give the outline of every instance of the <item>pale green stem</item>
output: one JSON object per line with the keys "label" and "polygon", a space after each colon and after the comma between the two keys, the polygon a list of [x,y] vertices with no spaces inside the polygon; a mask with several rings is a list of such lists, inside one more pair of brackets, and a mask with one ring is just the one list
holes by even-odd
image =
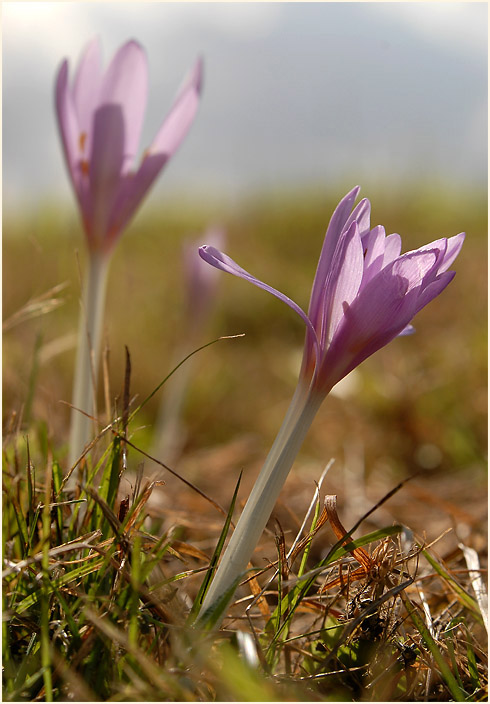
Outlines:
{"label": "pale green stem", "polygon": [[230,589],[233,584],[246,570],[256,545],[265,527],[301,445],[324,397],[324,394],[310,393],[307,387],[299,383],[282,425],[262,468],[222,558],[214,578],[203,602],[201,614],[218,601]]}
{"label": "pale green stem", "polygon": [[[155,425],[152,455],[157,458],[164,459],[167,464],[172,465],[179,456],[184,440],[185,434],[181,419],[181,412],[193,366],[193,360],[191,359],[178,369],[165,383],[163,387],[163,396]],[[174,367],[198,346],[189,341],[180,348],[179,353],[175,356]]]}
{"label": "pale green stem", "polygon": [[92,416],[96,415],[96,393],[104,306],[107,275],[110,255],[92,251],[89,258],[79,325],[77,356],[73,389],[69,449],[69,467],[71,468],[79,458],[92,435],[93,421],[78,410],[79,408]]}

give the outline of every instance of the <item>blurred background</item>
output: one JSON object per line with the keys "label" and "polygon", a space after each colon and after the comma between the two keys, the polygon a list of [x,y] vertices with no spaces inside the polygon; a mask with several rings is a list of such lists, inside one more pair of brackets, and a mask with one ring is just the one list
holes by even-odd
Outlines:
{"label": "blurred background", "polygon": [[[419,473],[380,513],[379,521],[403,520],[433,539],[448,526],[482,544],[486,506],[485,456],[486,452],[487,45],[487,3],[84,3],[4,2],[3,7],[3,197],[4,433],[29,434],[34,449],[37,429],[42,426],[63,462],[69,411],[60,401],[70,401],[84,251],[83,234],[63,163],[53,108],[54,79],[62,58],[68,57],[72,71],[85,44],[99,34],[107,61],[120,44],[133,37],[146,47],[150,70],[149,100],[141,150],[152,140],[184,76],[199,54],[205,60],[205,82],[200,110],[189,134],[119,243],[111,266],[105,321],[109,399],[112,406],[123,390],[125,344],[132,355],[132,393],[143,400],[172,368],[187,334],[182,245],[189,236],[199,239],[212,223],[226,230],[226,250],[238,263],[306,307],[326,225],[338,200],[357,183],[372,203],[372,222],[402,234],[404,251],[464,230],[468,234],[452,285],[415,319],[416,335],[395,341],[366,362],[335,389],[322,408],[286,486],[283,522],[293,525],[308,504],[322,470],[332,456],[337,460],[328,476],[328,493],[338,493],[345,523],[353,522],[400,479]],[[221,342],[195,356],[183,405],[181,451],[174,459],[179,471],[225,504],[229,502],[239,471],[245,469],[241,496],[244,500],[278,428],[296,385],[304,334],[301,322],[287,307],[261,291],[224,274],[201,343],[222,335],[245,333],[245,338]],[[154,510],[192,527],[188,511],[207,511],[176,479],[165,477],[167,484]],[[152,431],[162,395],[160,390],[135,420],[133,443],[148,450],[154,445]],[[111,415],[101,387],[101,414]],[[143,459],[134,453],[133,468]]]}
{"label": "blurred background", "polygon": [[326,189],[343,181],[359,181],[367,191],[374,186],[401,186],[408,180],[442,180],[458,187],[485,187],[487,168],[487,3],[369,3],[186,3],[112,3],[5,2],[3,16],[3,54],[4,208],[35,203],[46,197],[71,202],[53,117],[53,84],[56,70],[65,56],[73,67],[84,45],[96,34],[102,39],[107,61],[119,45],[133,36],[146,47],[150,68],[150,95],[142,147],[150,143],[180,83],[198,54],[204,56],[206,72],[201,113],[179,154],[152,193],[152,202],[169,203],[177,192],[213,196],[220,207],[245,193],[311,184]]}

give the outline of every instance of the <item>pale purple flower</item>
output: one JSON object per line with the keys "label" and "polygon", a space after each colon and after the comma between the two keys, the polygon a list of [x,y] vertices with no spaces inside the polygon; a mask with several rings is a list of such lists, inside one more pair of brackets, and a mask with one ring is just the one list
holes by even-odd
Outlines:
{"label": "pale purple flower", "polygon": [[466,234],[462,233],[450,238],[441,238],[416,250],[401,254],[401,237],[397,234],[386,235],[383,226],[370,227],[370,203],[366,198],[353,207],[360,189],[356,187],[341,200],[332,217],[326,233],[312,289],[308,316],[299,306],[286,296],[245,271],[226,255],[213,247],[206,246],[200,247],[200,256],[215,267],[238,276],[268,291],[286,303],[301,316],[307,327],[301,375],[301,379],[311,384],[312,390],[325,394],[341,379],[364,360],[397,336],[412,332],[411,321],[417,312],[443,291],[455,275],[449,268],[461,249]]}
{"label": "pale purple flower", "polygon": [[335,210],[327,230],[313,285],[308,315],[288,297],[254,277],[217,249],[206,245],[199,249],[201,257],[215,267],[238,276],[271,293],[286,303],[301,316],[307,327],[302,366],[298,385],[283,422],[240,517],[202,604],[202,618],[213,617],[218,624],[233,594],[233,587],[244,574],[256,544],[264,528],[306,434],[325,396],[333,386],[360,363],[395,337],[413,331],[410,322],[415,314],[444,289],[455,275],[447,270],[460,251],[464,238],[464,232],[449,239],[442,238],[411,252],[401,255],[401,240],[398,234],[385,235],[383,226],[370,227],[370,203],[365,199],[353,206],[360,189],[356,187],[344,197]]}
{"label": "pale purple flower", "polygon": [[[183,271],[186,302],[186,316],[190,328],[201,327],[208,317],[211,308],[217,291],[219,273],[213,268],[208,267],[199,256],[198,245],[195,240],[187,239],[183,244]],[[225,233],[223,229],[217,226],[210,226],[205,233],[205,239],[214,249],[221,249],[225,243]]]}
{"label": "pale purple flower", "polygon": [[[173,465],[180,456],[186,437],[186,429],[182,411],[183,405],[198,358],[187,359],[184,365],[178,366],[204,342],[203,337],[212,312],[218,290],[220,274],[216,269],[209,266],[199,257],[198,242],[194,238],[184,240],[182,251],[182,261],[185,304],[183,315],[182,335],[178,336],[179,341],[175,353],[175,359],[171,367],[179,367],[164,384],[162,401],[154,428],[154,446],[151,454],[156,457],[164,457],[167,464]],[[225,230],[217,226],[209,226],[205,233],[205,239],[217,249],[225,245]]]}
{"label": "pale purple flower", "polygon": [[70,86],[68,60],[64,60],[59,70],[56,83],[56,110],[66,164],[79,205],[90,250],[107,252],[111,250],[123,230],[127,225],[163,167],[177,149],[191,126],[198,107],[202,81],[202,61],[197,61],[151,145],[144,153],[139,164],[135,165],[146,106],[148,89],[148,69],[146,55],[142,47],[135,41],[128,41],[116,53],[107,69],[102,71],[100,42],[96,39],[90,42],[83,53],[71,85]]}

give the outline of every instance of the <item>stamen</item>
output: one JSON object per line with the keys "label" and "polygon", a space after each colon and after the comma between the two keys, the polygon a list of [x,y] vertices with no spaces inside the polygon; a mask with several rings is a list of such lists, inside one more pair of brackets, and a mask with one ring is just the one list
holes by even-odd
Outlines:
{"label": "stamen", "polygon": [[81,160],[80,163],[80,167],[83,175],[88,176],[89,174],[89,162],[86,160]]}

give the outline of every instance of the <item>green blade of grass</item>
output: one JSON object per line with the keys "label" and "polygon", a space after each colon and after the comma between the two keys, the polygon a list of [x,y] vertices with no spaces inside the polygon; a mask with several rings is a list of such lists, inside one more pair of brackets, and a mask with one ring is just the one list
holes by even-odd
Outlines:
{"label": "green blade of grass", "polygon": [[210,585],[220,557],[229,530],[241,480],[242,473],[240,473],[234,492],[226,519],[213,555],[211,559],[210,564],[194,602],[189,615],[189,624],[194,621],[198,614],[207,591]]}
{"label": "green blade of grass", "polygon": [[[44,592],[48,597],[56,589],[61,589],[74,581],[76,581],[92,573],[100,571],[108,558],[104,557],[91,563],[80,566],[66,573],[56,580],[51,580],[45,585]],[[40,589],[38,588],[18,603],[15,609],[16,614],[20,615],[39,602],[41,597]]]}
{"label": "green blade of grass", "polygon": [[41,662],[43,670],[44,692],[45,701],[49,702],[53,701],[52,663],[51,663],[50,640],[50,600],[49,596],[52,590],[50,582],[49,567],[49,558],[51,514],[49,506],[50,501],[51,473],[48,468],[46,479],[45,503],[42,514],[42,560],[41,564],[42,572],[42,577],[40,589],[40,628],[41,650]]}
{"label": "green blade of grass", "polygon": [[[120,468],[121,442],[119,436],[113,437],[112,453],[104,471],[98,491],[99,497],[105,501],[110,509],[114,510],[115,501],[120,481]],[[108,532],[108,526],[106,525],[103,535],[107,538]],[[103,519],[101,515],[99,520],[101,524]],[[102,527],[100,525],[96,527]]]}
{"label": "green blade of grass", "polygon": [[410,618],[419,632],[426,646],[432,655],[439,669],[441,675],[450,693],[456,701],[467,701],[468,694],[460,687],[447,662],[437,644],[419,613],[408,597],[402,593],[401,597]]}
{"label": "green blade of grass", "polygon": [[436,559],[432,557],[428,550],[421,550],[424,556],[434,569],[455,593],[461,603],[473,612],[481,622],[483,625],[483,620],[478,603],[454,578]]}
{"label": "green blade of grass", "polygon": [[481,683],[479,674],[477,664],[475,653],[473,648],[469,642],[466,651],[467,655],[468,667],[469,676],[475,691],[481,688]]}
{"label": "green blade of grass", "polygon": [[141,559],[142,555],[141,546],[141,537],[136,535],[132,545],[131,558],[130,584],[131,588],[129,610],[128,639],[131,644],[136,645],[138,636],[138,610],[140,598],[139,593],[141,574]]}

